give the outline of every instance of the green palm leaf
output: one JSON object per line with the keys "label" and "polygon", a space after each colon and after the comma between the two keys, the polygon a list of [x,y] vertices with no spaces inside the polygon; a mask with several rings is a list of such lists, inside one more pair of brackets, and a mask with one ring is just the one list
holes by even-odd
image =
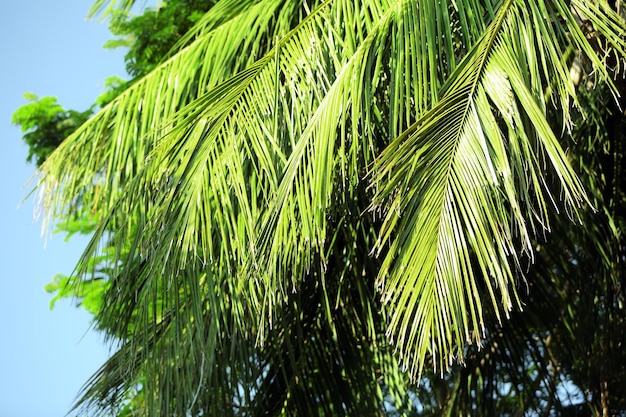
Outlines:
{"label": "green palm leaf", "polygon": [[[388,200],[390,205],[376,247],[387,252],[379,277],[383,300],[393,307],[389,334],[396,342],[401,356],[413,375],[419,374],[425,357],[432,353],[444,370],[466,341],[480,343],[484,327],[483,312],[485,308],[495,308],[497,318],[519,305],[515,289],[520,253],[533,253],[529,238],[537,223],[549,230],[547,200],[556,201],[546,186],[547,166],[551,167],[561,187],[566,206],[575,210],[585,199],[584,192],[546,118],[546,109],[553,99],[567,118],[568,100],[574,98],[575,92],[563,57],[571,43],[561,33],[572,33],[576,48],[583,51],[602,69],[569,12],[558,3],[508,1],[500,5],[498,13],[482,38],[471,50],[443,88],[441,100],[384,150],[376,163],[373,184],[377,191],[375,203],[378,207]],[[562,26],[553,25],[557,15],[563,19]],[[491,307],[483,305],[486,290]],[[546,87],[553,90],[552,96],[545,96]]]}

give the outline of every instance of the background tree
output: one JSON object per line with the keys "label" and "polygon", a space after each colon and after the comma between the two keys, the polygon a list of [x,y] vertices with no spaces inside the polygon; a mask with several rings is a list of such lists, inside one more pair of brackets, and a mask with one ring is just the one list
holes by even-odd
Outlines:
{"label": "background tree", "polygon": [[55,97],[44,97],[40,99],[36,94],[28,93],[23,96],[30,102],[15,111],[12,117],[12,123],[19,125],[23,133],[23,140],[29,146],[28,162],[35,162],[37,166],[41,165],[52,151],[58,147],[63,140],[72,133],[93,114],[93,108],[82,112],[64,109],[57,101]]}
{"label": "background tree", "polygon": [[[518,251],[537,249],[531,225],[573,228],[546,208],[545,198],[563,193],[573,209],[583,194],[550,126],[571,126],[570,100],[579,96],[560,57],[573,46],[608,81],[603,65],[566,6],[557,2],[468,4],[458,10],[442,5],[423,12],[404,2],[366,2],[362,4],[281,2],[239,3],[221,1],[179,43],[181,50],[114,100],[63,145],[58,154],[75,157],[71,179],[50,163],[43,166],[43,182],[64,184],[59,213],[72,215],[86,204],[108,213],[95,238],[112,231],[115,256],[100,322],[122,342],[120,350],[95,377],[86,393],[87,404],[113,405],[136,387],[137,375],[146,372],[145,399],[150,414],[300,412],[333,414],[389,411],[385,398],[406,410],[410,384],[387,342],[393,340],[410,376],[416,377],[425,361],[440,368],[453,356],[467,360],[468,367],[451,372],[445,381],[427,378],[434,411],[475,412],[560,409],[556,388],[563,375],[600,395],[588,402],[605,412],[611,399],[610,380],[607,369],[594,386],[571,355],[570,346],[583,346],[585,331],[573,331],[581,307],[591,303],[561,287],[581,283],[562,274],[583,262],[580,247],[567,240],[553,252],[538,248],[536,256],[548,266],[535,280],[531,270],[527,305],[547,308],[534,314],[516,312],[516,279],[521,283]],[[624,262],[616,215],[620,199],[598,200],[597,194],[620,182],[591,184],[591,197],[611,214],[598,221],[590,217],[577,242],[588,237],[613,267]],[[620,54],[624,47],[619,17],[604,5],[592,10],[573,4]],[[598,300],[619,293],[619,274],[594,268]],[[619,329],[621,307],[598,309],[608,327]],[[593,354],[602,359],[620,343],[619,338],[599,342]],[[607,223],[613,232],[608,255],[595,225]],[[580,106],[583,114],[598,116],[598,132],[608,120],[594,112],[592,100]],[[95,239],[78,271],[91,272]],[[621,151],[610,147],[614,176],[620,172]],[[489,347],[478,351],[466,345],[466,338]],[[581,171],[599,169],[592,161],[580,162]],[[382,219],[369,210],[373,203],[383,211]],[[539,396],[524,387],[540,387],[546,395]],[[513,317],[502,324],[502,315],[514,308]],[[568,322],[558,320],[567,309]]]}

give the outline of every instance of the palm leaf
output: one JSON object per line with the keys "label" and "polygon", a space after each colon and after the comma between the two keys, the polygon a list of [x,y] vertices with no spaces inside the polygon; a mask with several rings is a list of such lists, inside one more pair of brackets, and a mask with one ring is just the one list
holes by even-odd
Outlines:
{"label": "palm leaf", "polygon": [[[548,230],[548,201],[556,202],[545,182],[548,175],[560,184],[566,207],[574,211],[585,199],[585,194],[546,118],[546,109],[553,101],[567,118],[569,102],[576,95],[563,56],[572,43],[565,33],[572,34],[573,46],[587,54],[598,68],[602,67],[568,10],[560,3],[506,1],[501,4],[497,14],[482,38],[470,51],[442,89],[440,101],[385,149],[375,163],[373,185],[376,189],[375,208],[389,203],[377,248],[387,252],[379,277],[383,300],[393,307],[389,335],[396,342],[403,361],[414,375],[420,374],[425,356],[432,353],[443,370],[466,342],[480,343],[484,327],[483,310],[493,308],[498,319],[519,305],[515,289],[520,253],[532,253],[530,238],[537,223]],[[484,297],[478,289],[483,286],[487,290],[489,305],[484,305]],[[545,171],[551,165],[554,176]]]}

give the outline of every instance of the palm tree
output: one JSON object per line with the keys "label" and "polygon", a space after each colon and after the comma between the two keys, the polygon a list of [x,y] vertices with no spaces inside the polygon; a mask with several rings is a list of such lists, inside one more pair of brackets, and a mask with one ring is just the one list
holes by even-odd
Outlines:
{"label": "palm tree", "polygon": [[[609,55],[626,56],[622,18],[605,2],[523,0],[417,2],[409,0],[318,1],[266,0],[221,0],[207,13],[158,67],[129,87],[62,143],[41,167],[38,186],[49,220],[87,209],[100,215],[97,231],[76,269],[87,280],[94,277],[93,261],[105,246],[117,248],[99,320],[116,343],[116,351],[86,386],[78,407],[99,410],[122,407],[128,395],[141,391],[142,413],[149,415],[218,415],[336,414],[376,415],[410,407],[409,387],[426,372],[445,373],[454,361],[474,360],[473,351],[521,309],[526,292],[525,263],[535,255],[534,239],[549,230],[557,210],[578,221],[589,200],[566,152],[573,107],[580,96],[569,71],[575,59],[587,60],[600,81],[617,94],[606,60]],[[93,11],[132,6],[133,1],[109,2],[99,0]]]}

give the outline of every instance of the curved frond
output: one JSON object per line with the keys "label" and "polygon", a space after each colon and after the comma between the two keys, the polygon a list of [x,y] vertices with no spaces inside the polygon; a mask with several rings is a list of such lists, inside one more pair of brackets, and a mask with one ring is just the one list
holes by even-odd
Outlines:
{"label": "curved frond", "polygon": [[[547,107],[555,105],[568,118],[569,101],[576,97],[566,62],[568,48],[574,48],[587,54],[598,68],[602,67],[569,11],[559,2],[528,1],[520,2],[512,0],[501,3],[497,14],[482,38],[470,51],[442,89],[441,100],[382,152],[374,168],[375,205],[390,203],[376,248],[387,253],[378,278],[384,301],[393,308],[389,333],[411,374],[420,374],[425,356],[433,355],[444,370],[456,355],[462,359],[459,349],[466,343],[480,343],[484,327],[483,312],[485,308],[495,308],[497,319],[519,305],[515,289],[521,253],[533,255],[530,239],[537,225],[548,231],[548,205],[558,210],[557,197],[551,195],[546,181],[559,182],[566,207],[576,217],[576,209],[587,197],[546,117]],[[619,43],[619,35],[613,32],[612,40]]]}
{"label": "curved frond", "polygon": [[[156,143],[170,131],[182,108],[245,68],[272,49],[272,40],[284,35],[291,29],[292,15],[300,2],[279,0],[267,0],[260,2],[253,2],[244,10],[237,9],[237,13],[220,7],[212,8],[202,22],[211,21],[212,25],[205,24],[206,31],[192,43],[185,47],[146,76],[136,82],[80,128],[59,147],[58,154],[65,154],[61,163],[58,157],[40,168],[41,182],[46,184],[44,205],[51,216],[72,211],[72,203],[66,196],[89,196],[94,209],[107,210],[119,194],[120,188],[139,173],[144,166],[147,155],[151,153]],[[95,193],[93,177],[97,175],[99,179]],[[71,174],[65,169],[68,165],[76,168]],[[56,187],[63,182],[63,191]]]}

